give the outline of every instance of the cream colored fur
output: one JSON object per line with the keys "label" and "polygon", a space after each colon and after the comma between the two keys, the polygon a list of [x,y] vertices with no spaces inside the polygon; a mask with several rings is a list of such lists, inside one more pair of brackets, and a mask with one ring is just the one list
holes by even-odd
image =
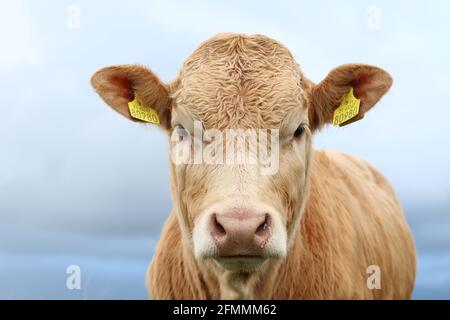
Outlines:
{"label": "cream colored fur", "polygon": [[[135,65],[112,66],[98,71],[92,78],[92,86],[110,106],[131,119],[126,103],[136,97],[145,105],[154,108],[160,117],[162,127],[171,132],[176,124],[191,130],[194,120],[199,120],[206,129],[251,128],[280,129],[280,170],[272,176],[259,176],[257,166],[181,165],[170,163],[171,181],[174,208],[166,223],[147,275],[147,283],[151,297],[157,299],[403,299],[411,297],[415,276],[415,249],[412,237],[395,194],[387,180],[365,161],[337,152],[312,150],[312,134],[330,121],[343,95],[353,88],[356,96],[361,99],[361,113],[353,120],[360,120],[390,88],[393,80],[386,71],[374,66],[357,64],[343,65],[333,70],[322,82],[315,84],[305,77],[289,50],[275,40],[259,35],[220,34],[204,42],[184,63],[177,78],[169,84],[164,84],[147,68]],[[224,200],[236,201],[241,198],[272,207],[284,229],[276,231],[280,239],[286,239],[287,254],[269,260],[256,272],[231,272],[223,269],[211,259],[200,259],[201,253],[194,255],[194,250],[208,235],[193,236],[193,231],[202,227],[202,213]],[[367,268],[375,264],[381,269],[381,289],[369,289]],[[306,129],[301,137],[292,136],[299,125]]]}
{"label": "cream colored fur", "polygon": [[[383,176],[365,161],[342,153],[325,151],[315,151],[313,158],[310,177],[310,195],[307,201],[305,211],[300,223],[300,228],[285,261],[261,274],[255,282],[255,288],[248,297],[260,299],[406,299],[411,297],[415,276],[415,248],[410,232],[391,186]],[[161,239],[149,270],[148,283],[151,296],[156,299],[221,299],[234,291],[229,289],[221,294],[220,281],[207,267],[197,265],[190,248],[182,238],[176,215],[172,213],[164,227]],[[366,268],[371,265],[378,265],[381,270],[381,289],[368,290]]]}

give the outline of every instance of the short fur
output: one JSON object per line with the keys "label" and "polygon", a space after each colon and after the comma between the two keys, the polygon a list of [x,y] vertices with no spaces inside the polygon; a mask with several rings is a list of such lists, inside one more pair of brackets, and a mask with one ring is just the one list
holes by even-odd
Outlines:
{"label": "short fur", "polygon": [[[315,151],[313,158],[310,180],[310,193],[301,222],[301,227],[290,250],[286,259],[276,271],[272,270],[260,275],[252,297],[256,299],[406,299],[411,297],[415,276],[415,247],[398,202],[389,182],[366,161],[339,152]],[[173,212],[164,226],[161,238],[148,273],[148,281],[151,297],[158,299],[220,299],[220,283],[210,272],[197,264],[189,248],[183,240],[176,216]],[[369,276],[366,272],[367,267],[374,264],[381,268],[381,290],[368,290],[366,280]]]}
{"label": "short fur", "polygon": [[[324,80],[316,84],[304,76],[288,49],[275,40],[259,35],[220,34],[204,42],[184,63],[177,78],[169,84],[163,84],[151,70],[138,65],[123,65],[104,68],[93,75],[92,84],[103,100],[120,113],[130,119],[127,103],[135,96],[145,105],[155,109],[161,120],[161,126],[170,133],[175,125],[182,125],[190,131],[194,120],[200,120],[205,128],[225,129],[232,128],[262,128],[279,129],[281,139],[279,172],[271,176],[260,176],[256,166],[179,165],[170,162],[171,181],[174,209],[167,221],[147,275],[150,296],[157,299],[240,299],[244,298],[277,299],[391,299],[410,298],[414,286],[415,272],[415,250],[412,237],[395,194],[386,179],[365,161],[338,152],[312,151],[312,134],[332,120],[332,116],[342,97],[352,88],[361,101],[360,114],[348,123],[362,118],[390,88],[393,80],[386,71],[374,66],[358,64],[343,65],[331,71]],[[240,197],[268,204],[279,214],[287,235],[288,247],[286,258],[268,260],[257,273],[231,272],[219,267],[212,259],[200,260],[194,256],[192,235],[196,222],[210,206],[224,199],[236,199]],[[381,268],[381,289],[370,290],[367,286],[367,269],[372,264]],[[306,129],[301,138],[294,138],[293,133],[299,125]]]}

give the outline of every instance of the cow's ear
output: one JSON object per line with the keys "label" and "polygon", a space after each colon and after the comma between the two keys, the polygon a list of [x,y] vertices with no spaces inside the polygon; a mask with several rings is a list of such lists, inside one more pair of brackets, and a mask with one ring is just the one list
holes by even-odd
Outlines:
{"label": "cow's ear", "polygon": [[360,100],[360,106],[358,115],[344,124],[347,124],[361,119],[367,111],[371,109],[388,90],[391,86],[393,81],[389,73],[382,69],[374,66],[361,64],[350,64],[340,66],[330,72],[325,79],[316,85],[309,81],[306,82],[306,89],[310,96],[309,117],[310,127],[314,130],[321,128],[325,124],[333,122],[334,111],[338,108],[344,96],[352,89],[355,97]]}
{"label": "cow's ear", "polygon": [[151,70],[139,65],[117,65],[101,69],[94,74],[91,79],[91,83],[94,89],[106,103],[119,113],[131,120],[139,122],[144,122],[137,117],[132,117],[129,107],[129,102],[135,99],[144,110],[155,111],[159,119],[158,119],[161,126],[166,129],[170,129],[171,113],[171,99],[169,94],[168,85],[164,84]]}

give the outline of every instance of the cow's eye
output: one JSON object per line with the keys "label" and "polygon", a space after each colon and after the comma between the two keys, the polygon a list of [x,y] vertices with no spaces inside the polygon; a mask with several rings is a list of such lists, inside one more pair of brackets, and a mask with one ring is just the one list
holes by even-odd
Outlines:
{"label": "cow's eye", "polygon": [[183,137],[188,137],[189,135],[189,131],[182,126],[183,125],[177,124],[174,128],[174,130],[178,136]]}
{"label": "cow's eye", "polygon": [[295,130],[294,134],[294,138],[298,138],[301,137],[304,132],[305,129],[303,125],[301,125]]}

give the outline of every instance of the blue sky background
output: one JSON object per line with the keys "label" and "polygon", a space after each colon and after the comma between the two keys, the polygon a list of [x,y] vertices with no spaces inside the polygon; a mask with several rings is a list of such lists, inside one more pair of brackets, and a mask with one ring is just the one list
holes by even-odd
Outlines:
{"label": "blue sky background", "polygon": [[[124,299],[145,298],[144,275],[171,204],[169,190],[167,137],[158,128],[135,125],[114,113],[93,93],[89,83],[90,74],[102,66],[121,63],[141,63],[149,66],[166,81],[173,79],[182,62],[200,42],[219,32],[260,33],[276,38],[290,48],[306,75],[318,82],[333,68],[343,63],[364,62],[385,67],[395,79],[391,92],[363,120],[344,128],[327,128],[315,137],[315,147],[340,150],[366,158],[375,165],[390,179],[398,193],[415,237],[419,256],[419,268],[414,298],[450,298],[450,107],[450,45],[445,40],[450,32],[450,3],[446,1],[245,1],[128,1],[125,6],[123,1],[0,1],[0,214],[0,298]],[[70,291],[66,289],[66,267],[73,264],[80,265],[82,272],[82,289]],[[69,5],[76,5],[80,10],[80,28],[73,28]],[[373,10],[380,12],[378,23]]]}

